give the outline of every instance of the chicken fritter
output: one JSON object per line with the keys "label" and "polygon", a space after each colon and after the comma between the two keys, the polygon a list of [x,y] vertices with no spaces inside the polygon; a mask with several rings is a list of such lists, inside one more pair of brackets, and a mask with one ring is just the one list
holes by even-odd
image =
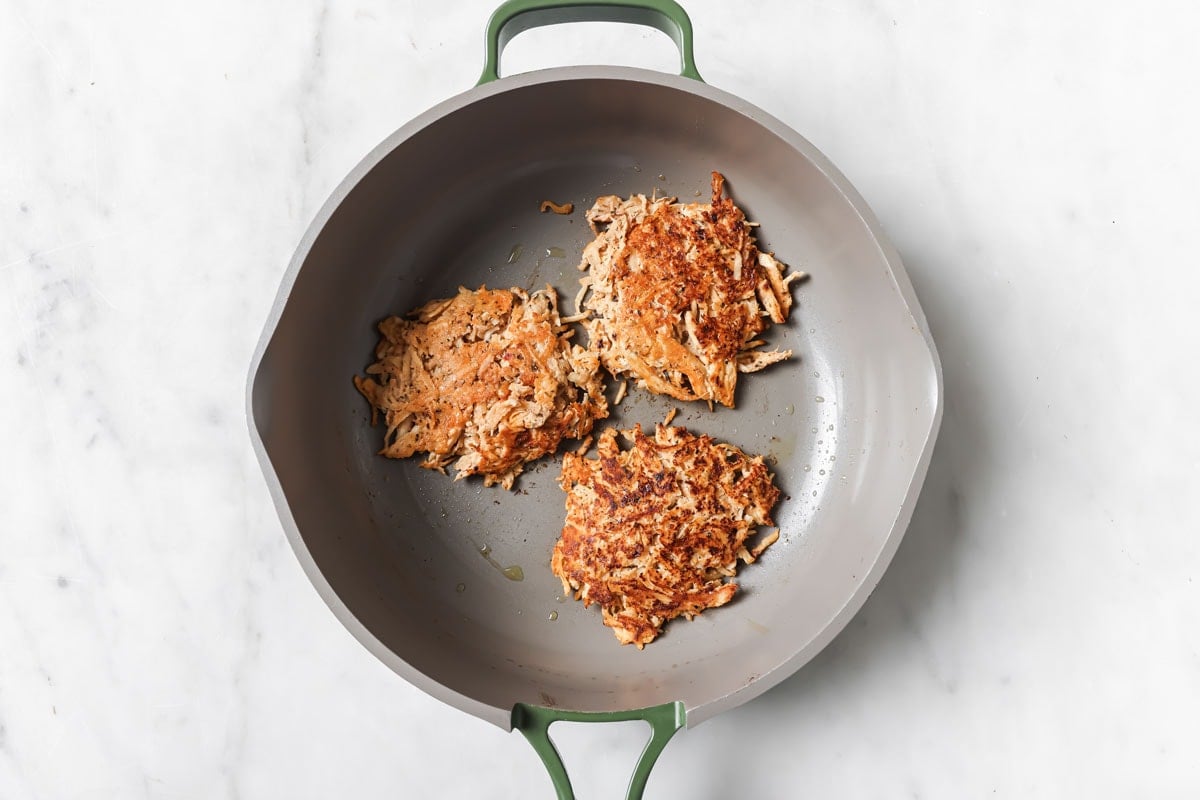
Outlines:
{"label": "chicken fritter", "polygon": [[679,427],[657,426],[653,438],[644,434],[639,426],[619,433],[629,444],[627,451],[618,447],[618,431],[610,426],[599,435],[596,459],[566,453],[559,483],[567,494],[565,525],[552,553],[551,566],[566,592],[588,605],[600,604],[604,624],[612,629],[620,642],[641,648],[658,635],[666,622],[682,615],[689,619],[705,610],[731,601],[738,586],[725,580],[735,576],[739,559],[750,564],[778,538],[778,529],[766,534],[756,546],[747,547],[760,526],[773,526],[770,514],[781,494],[762,458]]}
{"label": "chicken fritter", "polygon": [[757,247],[751,224],[732,200],[723,195],[724,177],[712,172],[712,203],[680,204],[669,198],[599,197],[586,215],[597,237],[585,248],[579,270],[587,270],[576,306],[588,316],[589,347],[598,353],[603,366],[616,377],[632,377],[644,388],[682,400],[709,400],[732,408],[739,373],[755,372],[791,356],[788,350],[761,351],[764,341],[757,338],[771,323],[785,323],[793,303],[789,284],[805,276],[801,271],[783,275],[788,267]]}
{"label": "chicken fritter", "polygon": [[555,452],[564,438],[584,438],[608,411],[596,355],[568,342],[572,333],[559,317],[556,292],[550,286],[528,295],[520,289],[460,289],[456,297],[435,300],[411,312],[409,320],[393,316],[379,323],[381,338],[376,349],[377,361],[367,368],[368,378],[355,376],[354,384],[372,406],[372,425],[381,411],[387,426],[381,455],[403,459],[421,451],[428,454],[421,466],[442,471],[453,462],[457,479],[479,473],[488,487],[497,483],[508,489],[527,462]]}

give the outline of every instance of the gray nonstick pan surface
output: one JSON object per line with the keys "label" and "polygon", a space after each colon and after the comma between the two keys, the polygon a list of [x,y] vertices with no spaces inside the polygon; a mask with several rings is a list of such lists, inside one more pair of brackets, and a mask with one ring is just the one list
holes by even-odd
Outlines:
{"label": "gray nonstick pan surface", "polygon": [[[384,141],[345,179],[312,223],[287,273],[251,370],[249,410],[254,441],[283,523],[302,564],[331,608],[361,642],[399,674],[444,701],[508,729],[516,707],[585,712],[624,712],[676,703],[678,721],[692,725],[770,689],[814,656],[863,604],[897,548],[913,509],[940,419],[940,364],[901,262],[862,199],[816,148],[768,114],[696,79],[626,68],[571,67],[488,81],[428,111]],[[812,277],[796,287],[792,321],[769,332],[769,345],[794,350],[793,359],[741,379],[734,410],[673,401],[633,388],[606,424],[654,426],[672,406],[681,411],[674,423],[767,456],[785,496],[774,512],[782,537],[757,563],[740,569],[736,601],[690,621],[677,620],[643,651],[619,645],[594,608],[566,599],[548,561],[564,519],[564,494],[556,483],[561,457],[543,459],[527,469],[510,492],[377,456],[383,429],[369,427],[369,407],[350,382],[372,359],[377,321],[465,287],[557,287],[564,314],[573,311],[581,249],[592,235],[582,214],[599,194],[654,193],[707,200],[712,169],[725,174],[730,195],[760,227],[759,246]],[[570,216],[538,213],[542,200],[575,203]]]}

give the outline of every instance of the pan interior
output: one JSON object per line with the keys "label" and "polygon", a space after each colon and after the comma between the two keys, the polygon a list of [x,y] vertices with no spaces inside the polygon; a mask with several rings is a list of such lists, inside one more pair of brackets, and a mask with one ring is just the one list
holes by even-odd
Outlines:
{"label": "pan interior", "polygon": [[[935,416],[936,392],[931,355],[874,237],[849,200],[805,153],[742,110],[669,85],[627,77],[534,81],[449,110],[398,142],[347,194],[311,245],[267,347],[253,386],[253,417],[304,547],[343,606],[385,648],[384,659],[408,677],[421,676],[474,701],[504,709],[519,701],[584,710],[614,710],[681,700],[691,708],[725,697],[797,658],[835,619],[885,548]],[[610,423],[651,425],[675,405],[678,423],[769,457],[785,495],[775,514],[783,537],[757,564],[741,568],[738,599],[691,622],[678,620],[644,651],[619,645],[593,608],[567,600],[549,568],[550,552],[564,519],[564,496],[556,482],[560,458],[543,459],[518,480],[515,493],[449,477],[375,455],[382,436],[350,382],[371,361],[377,320],[467,287],[557,287],[564,309],[573,309],[579,254],[591,235],[582,213],[598,195],[656,191],[689,200],[708,197],[709,172],[723,171],[733,197],[761,227],[760,246],[813,277],[797,289],[792,321],[773,330],[769,343],[794,350],[794,359],[742,380],[735,410],[676,403],[633,389]],[[543,199],[576,204],[571,217],[538,213]]]}

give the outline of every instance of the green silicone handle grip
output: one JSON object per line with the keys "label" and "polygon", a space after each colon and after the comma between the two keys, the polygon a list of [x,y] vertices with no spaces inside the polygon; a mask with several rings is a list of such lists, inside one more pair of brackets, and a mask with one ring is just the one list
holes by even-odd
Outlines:
{"label": "green silicone handle grip", "polygon": [[523,704],[514,705],[511,724],[521,732],[534,748],[548,771],[556,791],[558,800],[576,800],[563,762],[549,735],[549,726],[556,721],[583,722],[608,722],[643,720],[650,724],[651,735],[635,767],[626,795],[626,800],[641,800],[650,773],[657,759],[671,738],[686,723],[683,703],[675,702],[652,707],[620,712],[589,712],[567,711]]}
{"label": "green silicone handle grip", "polygon": [[490,18],[485,35],[485,64],[477,85],[499,80],[499,59],[504,46],[516,35],[531,28],[570,22],[591,21],[607,21],[646,25],[661,30],[674,40],[680,51],[682,76],[703,81],[695,66],[693,51],[693,31],[690,19],[682,7],[674,0],[508,0],[497,9]]}

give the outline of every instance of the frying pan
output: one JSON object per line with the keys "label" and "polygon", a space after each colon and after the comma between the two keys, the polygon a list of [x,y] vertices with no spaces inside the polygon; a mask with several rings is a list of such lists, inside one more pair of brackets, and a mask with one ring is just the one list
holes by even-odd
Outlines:
{"label": "frying pan", "polygon": [[[253,360],[247,394],[251,436],[285,531],[303,567],[333,612],[368,649],[408,681],[459,709],[526,736],[546,764],[560,799],[574,796],[547,729],[555,721],[647,720],[652,734],[629,786],[628,798],[640,798],[654,761],[674,732],[752,699],[792,674],[839,633],[876,585],[901,540],[926,471],[941,412],[941,373],[933,342],[899,258],[859,194],[808,141],[752,105],[702,82],[693,61],[691,21],[672,0],[514,0],[499,7],[487,27],[485,66],[478,86],[435,106],[387,138],[346,177],[310,225],[288,269]],[[687,622],[678,620],[643,651],[620,646],[593,609],[564,598],[548,562],[565,514],[555,457],[532,464],[511,493],[377,456],[382,436],[350,382],[372,359],[377,321],[465,287],[556,286],[567,309],[578,288],[577,260],[590,235],[581,213],[597,195],[659,192],[690,200],[706,197],[711,170],[725,173],[730,193],[760,227],[759,246],[813,277],[797,288],[792,321],[772,332],[770,345],[793,349],[795,358],[741,381],[735,410],[677,403],[634,389],[606,424],[650,426],[676,406],[680,424],[767,457],[785,496],[774,513],[783,537],[756,564],[741,569],[736,601]],[[500,50],[512,36],[533,26],[580,20],[624,21],[657,27],[672,36],[681,52],[680,76],[613,66],[557,68],[499,79]],[[537,212],[543,199],[576,204],[570,217]]]}

